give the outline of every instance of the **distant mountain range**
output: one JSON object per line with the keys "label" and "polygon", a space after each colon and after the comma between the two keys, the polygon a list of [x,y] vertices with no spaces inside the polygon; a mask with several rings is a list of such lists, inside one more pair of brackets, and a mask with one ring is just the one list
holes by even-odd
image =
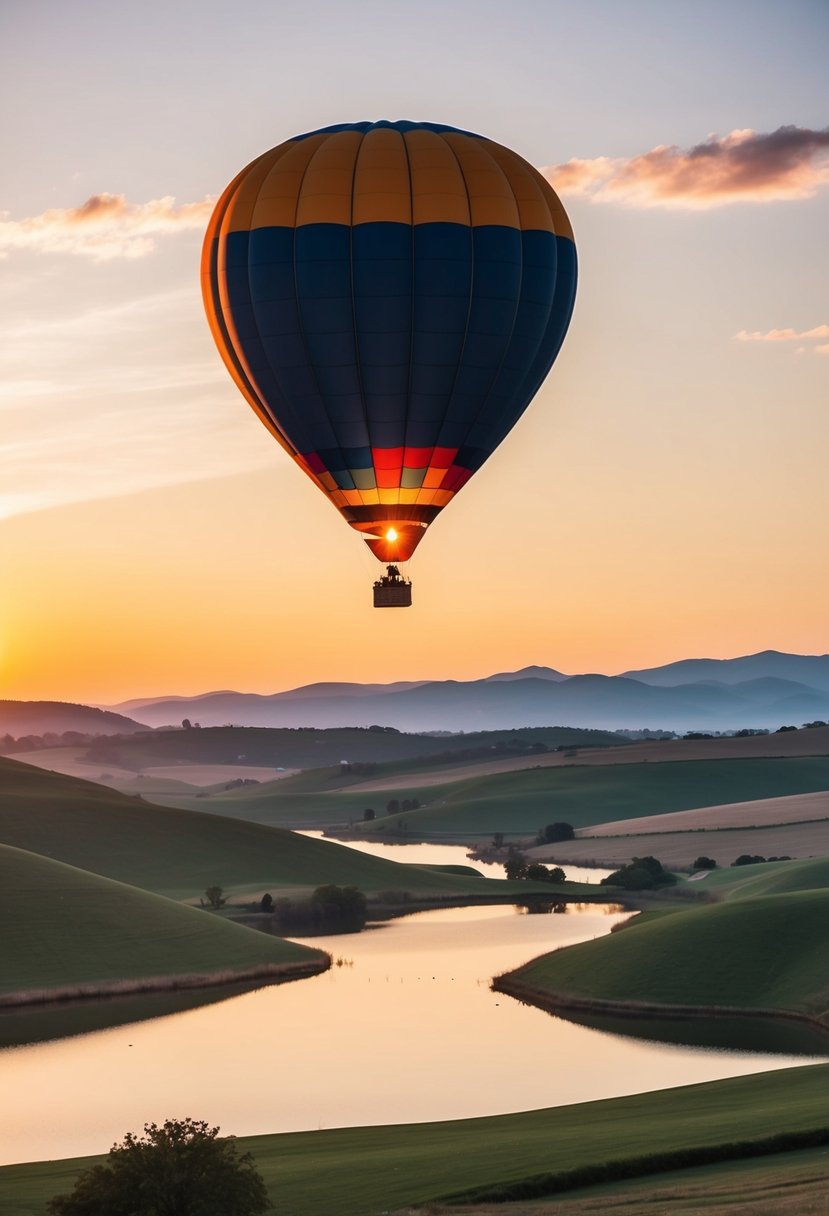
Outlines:
{"label": "distant mountain range", "polygon": [[541,725],[563,725],[605,729],[734,730],[742,728],[769,728],[829,718],[829,655],[809,656],[769,651],[728,660],[692,659],[616,676],[594,674],[568,675],[551,668],[535,666],[471,681],[425,681],[384,684],[318,683],[271,695],[220,691],[196,696],[135,699],[114,707],[151,726],[177,725],[186,717],[203,726],[238,725],[243,726],[318,727],[384,725],[411,732],[488,730]]}

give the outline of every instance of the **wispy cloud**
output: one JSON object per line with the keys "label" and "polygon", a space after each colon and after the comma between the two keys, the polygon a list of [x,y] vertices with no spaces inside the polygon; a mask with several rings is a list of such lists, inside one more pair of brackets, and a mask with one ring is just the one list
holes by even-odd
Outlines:
{"label": "wispy cloud", "polygon": [[[742,330],[734,335],[734,339],[741,342],[774,344],[799,343],[793,353],[800,355],[812,353],[820,355],[829,354],[829,345],[826,341],[829,337],[829,325],[822,324],[803,331],[796,330],[790,327],[763,331],[752,331]],[[810,345],[816,342],[820,345]]]}
{"label": "wispy cloud", "polygon": [[759,203],[812,197],[822,185],[829,183],[829,127],[817,130],[788,125],[766,134],[749,129],[735,130],[722,138],[712,134],[703,142],[685,150],[675,145],[660,145],[643,154],[628,158],[575,159],[541,170],[561,194],[602,203],[614,202],[641,208],[657,207],[702,210],[742,202]]}
{"label": "wispy cloud", "polygon": [[7,257],[11,251],[26,250],[38,253],[65,254],[87,257],[99,262],[121,259],[140,259],[157,248],[156,237],[189,230],[199,230],[205,227],[215,201],[210,198],[177,206],[173,197],[168,196],[140,204],[128,202],[124,195],[103,192],[90,197],[79,207],[47,210],[41,214],[18,220],[11,219],[8,212],[0,212],[0,258]]}
{"label": "wispy cloud", "polygon": [[6,328],[8,339],[0,349],[0,410],[3,414],[0,447],[0,519],[34,510],[274,466],[273,444],[236,391],[213,349],[203,318],[196,285],[84,309],[62,316],[17,316]]}
{"label": "wispy cloud", "polygon": [[751,331],[741,330],[735,336],[736,340],[748,342],[781,342],[829,339],[829,325],[820,325],[805,331],[798,331],[792,328],[774,329],[767,331]]}

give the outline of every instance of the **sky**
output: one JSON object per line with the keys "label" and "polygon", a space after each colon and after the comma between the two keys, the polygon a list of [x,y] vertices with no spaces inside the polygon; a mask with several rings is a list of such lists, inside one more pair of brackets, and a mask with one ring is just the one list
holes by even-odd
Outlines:
{"label": "sky", "polygon": [[[511,1],[243,3],[106,4],[93,0],[5,0],[0,15],[4,55],[0,211],[0,698],[93,701],[231,688],[268,692],[318,680],[467,679],[539,662],[567,672],[617,672],[694,656],[725,657],[770,648],[811,653],[829,652],[829,292],[829,109],[825,77],[829,16],[825,0],[703,0],[692,5],[654,0]],[[227,376],[203,317],[198,278],[200,245],[213,200],[245,163],[292,135],[335,122],[406,117],[472,129],[512,148],[549,175],[573,221],[580,262],[579,292],[569,334],[549,378],[514,430],[432,527],[408,568],[415,584],[412,610],[384,613],[371,608],[371,582],[382,571],[360,539],[265,431]]]}

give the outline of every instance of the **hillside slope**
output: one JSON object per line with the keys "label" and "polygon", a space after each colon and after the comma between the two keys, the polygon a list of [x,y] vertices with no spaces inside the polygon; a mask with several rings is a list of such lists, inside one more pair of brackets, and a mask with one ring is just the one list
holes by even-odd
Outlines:
{"label": "hillside slope", "polygon": [[823,1020],[829,1029],[829,972],[825,966],[829,950],[829,888],[738,900],[678,912],[644,914],[621,932],[548,955],[510,974],[509,981],[519,981],[533,989],[570,998],[664,1006],[705,1007],[792,1012]]}
{"label": "hillside slope", "polygon": [[183,906],[164,898],[22,850],[0,845],[0,886],[10,928],[0,936],[0,1006],[11,999],[114,987],[125,990],[138,981],[187,976],[227,980],[259,969],[323,968],[320,952],[239,926],[202,910]]}
{"label": "hillside slope", "polygon": [[0,758],[0,842],[33,852],[136,886],[178,898],[192,899],[203,894],[207,886],[219,884],[232,894],[307,888],[329,883],[358,886],[368,893],[390,889],[434,896],[483,892],[491,880],[450,874],[371,857],[331,842],[315,840],[259,824],[154,805],[95,784]]}

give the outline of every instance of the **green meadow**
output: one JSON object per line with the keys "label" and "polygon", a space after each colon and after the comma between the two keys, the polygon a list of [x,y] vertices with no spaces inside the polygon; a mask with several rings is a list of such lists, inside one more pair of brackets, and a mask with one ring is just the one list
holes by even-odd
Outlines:
{"label": "green meadow", "polygon": [[[374,858],[331,842],[314,840],[257,823],[160,806],[84,781],[0,758],[0,838],[9,845],[176,899],[196,899],[211,885],[221,885],[230,896],[304,891],[322,884],[356,885],[369,895],[385,891],[406,892],[422,898],[480,897],[491,881],[471,874],[456,874]],[[500,883],[496,893],[507,894]]]}
{"label": "green meadow", "polygon": [[829,889],[747,898],[668,913],[644,914],[615,934],[550,954],[514,972],[510,978],[536,989],[583,999],[685,1006],[775,1010],[800,1013],[819,1019],[829,1011]]}
{"label": "green meadow", "polygon": [[829,888],[829,858],[811,858],[780,862],[771,862],[735,867],[729,866],[712,871],[697,885],[700,889],[722,899],[756,898],[760,896]]}
{"label": "green meadow", "polygon": [[[378,816],[371,829],[391,837],[406,833],[410,839],[449,838],[470,841],[498,832],[519,837],[534,834],[543,824],[564,820],[579,828],[634,817],[827,789],[829,785],[829,757],[793,757],[687,761],[609,765],[576,765],[522,770],[419,786],[417,771],[411,771],[411,788],[357,793],[332,769],[311,771],[280,781],[201,799],[172,796],[163,798],[166,804],[208,810],[214,814],[272,824],[311,826],[340,824],[361,820],[365,807],[372,807]],[[389,816],[383,813],[390,799],[417,798],[421,809]]]}
{"label": "green meadow", "polygon": [[[650,1154],[707,1148],[765,1139],[774,1133],[796,1133],[829,1128],[829,1065],[804,1067],[614,1099],[504,1116],[439,1123],[359,1128],[243,1138],[239,1146],[252,1152],[267,1184],[276,1211],[298,1216],[367,1216],[426,1203],[468,1188],[513,1183],[542,1174],[557,1174],[581,1167],[625,1162]],[[41,1216],[48,1197],[70,1189],[78,1172],[96,1158],[8,1166],[0,1171],[0,1209],[21,1216]],[[555,1210],[565,1211],[566,1194]]]}
{"label": "green meadow", "polygon": [[179,904],[165,898],[31,853],[0,844],[0,889],[14,920],[14,931],[0,934],[0,1006],[13,994],[17,1000],[53,997],[58,989],[67,992],[120,985],[125,987],[152,977],[210,976],[223,981],[256,969],[321,964],[320,952],[234,924],[208,912]]}

